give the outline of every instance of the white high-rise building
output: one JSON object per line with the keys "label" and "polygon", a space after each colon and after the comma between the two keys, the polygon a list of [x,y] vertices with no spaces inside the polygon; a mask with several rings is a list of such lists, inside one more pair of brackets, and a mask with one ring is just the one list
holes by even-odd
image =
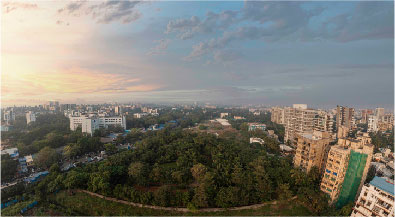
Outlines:
{"label": "white high-rise building", "polygon": [[35,113],[32,112],[32,111],[28,111],[30,112],[26,113],[26,117],[27,123],[28,124],[31,122],[35,122],[36,121],[36,117]]}
{"label": "white high-rise building", "polygon": [[368,120],[368,132],[377,132],[378,130],[378,124],[379,120],[378,116],[374,115],[369,115]]}
{"label": "white high-rise building", "polygon": [[15,114],[13,110],[13,108],[10,109],[12,110],[5,111],[4,115],[4,119],[8,125],[10,122],[11,121],[15,121]]}

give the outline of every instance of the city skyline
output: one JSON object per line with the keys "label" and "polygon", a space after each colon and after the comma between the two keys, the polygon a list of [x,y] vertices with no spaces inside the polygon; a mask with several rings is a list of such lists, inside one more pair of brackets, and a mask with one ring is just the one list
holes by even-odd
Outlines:
{"label": "city skyline", "polygon": [[393,110],[394,96],[393,91],[394,43],[393,2],[188,2],[73,1],[69,2],[47,2],[10,1],[2,3],[2,105],[35,105],[50,100],[58,100],[64,103],[140,102],[208,102],[222,104],[251,104],[288,105],[301,102],[318,107],[345,105],[357,108],[380,107]]}

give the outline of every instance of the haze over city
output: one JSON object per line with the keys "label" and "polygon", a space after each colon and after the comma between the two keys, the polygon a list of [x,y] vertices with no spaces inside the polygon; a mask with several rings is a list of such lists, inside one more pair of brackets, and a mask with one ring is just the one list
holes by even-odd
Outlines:
{"label": "haze over city", "polygon": [[57,100],[65,103],[140,102],[192,102],[197,101],[227,104],[249,104],[290,105],[294,103],[306,103],[318,107],[332,107],[338,104],[356,107],[374,108],[378,106],[393,110],[394,96],[394,40],[393,2],[254,2],[247,1],[227,2],[172,2],[86,1],[3,1],[2,6],[2,106],[41,104],[49,100]]}

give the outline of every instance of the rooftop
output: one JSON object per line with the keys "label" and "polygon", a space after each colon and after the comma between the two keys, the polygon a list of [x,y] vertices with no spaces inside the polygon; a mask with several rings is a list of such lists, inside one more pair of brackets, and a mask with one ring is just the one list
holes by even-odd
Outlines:
{"label": "rooftop", "polygon": [[374,178],[369,184],[374,186],[386,192],[392,194],[390,195],[394,195],[394,184],[390,182],[383,178],[375,176]]}

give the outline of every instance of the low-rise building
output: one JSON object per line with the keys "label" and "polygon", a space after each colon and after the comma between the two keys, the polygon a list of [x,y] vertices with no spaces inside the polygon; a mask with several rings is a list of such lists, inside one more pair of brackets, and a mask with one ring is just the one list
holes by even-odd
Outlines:
{"label": "low-rise building", "polygon": [[75,130],[79,127],[81,127],[83,133],[87,133],[92,135],[96,129],[103,128],[108,128],[108,126],[113,125],[118,125],[125,129],[126,131],[126,117],[124,116],[108,117],[101,117],[93,115],[94,116],[69,116],[70,122],[70,129],[74,131]]}
{"label": "low-rise building", "polygon": [[4,154],[8,154],[11,158],[15,158],[19,157],[19,153],[17,148],[8,148],[10,149],[5,149],[1,151],[2,156]]}
{"label": "low-rise building", "polygon": [[220,117],[221,119],[226,117],[229,116],[229,113],[220,113]]}
{"label": "low-rise building", "polygon": [[231,126],[231,124],[227,121],[229,120],[218,118],[220,119],[217,119],[215,120],[223,126]]}
{"label": "low-rise building", "polygon": [[367,216],[373,216],[394,217],[394,185],[393,180],[385,179],[377,176],[368,184],[364,185],[351,215],[352,217]]}
{"label": "low-rise building", "polygon": [[29,156],[25,156],[26,163],[28,167],[31,166],[35,165],[34,164],[33,156],[31,155],[27,155]]}
{"label": "low-rise building", "polygon": [[258,129],[265,131],[266,130],[266,126],[265,124],[255,123],[250,123],[248,124],[249,128],[248,126],[248,131],[253,131],[257,129]]}
{"label": "low-rise building", "polygon": [[264,144],[264,140],[260,138],[255,137],[251,137],[250,140],[250,144],[254,143],[258,143],[263,145]]}

